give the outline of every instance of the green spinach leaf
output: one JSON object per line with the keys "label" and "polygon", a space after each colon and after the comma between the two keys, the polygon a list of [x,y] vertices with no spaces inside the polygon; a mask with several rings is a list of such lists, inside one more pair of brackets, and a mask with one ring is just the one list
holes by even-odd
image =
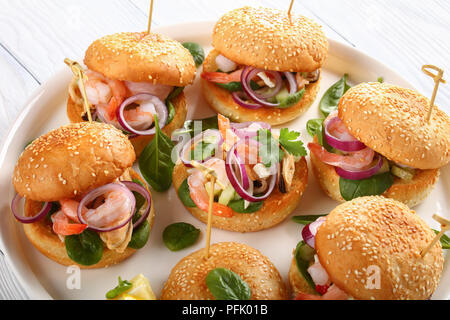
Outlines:
{"label": "green spinach leaf", "polygon": [[190,246],[194,244],[197,240],[201,231],[190,224],[186,223],[174,223],[174,224],[167,226],[163,232],[163,240],[167,248],[172,251],[178,251]]}
{"label": "green spinach leaf", "polygon": [[170,93],[166,99],[166,101],[170,101],[176,98],[177,97],[183,92],[184,88],[185,87],[175,87],[173,91]]}
{"label": "green spinach leaf", "polygon": [[373,195],[380,195],[386,191],[393,183],[394,179],[393,175],[389,171],[384,173],[375,175],[369,178],[360,180],[351,180],[340,177],[339,182],[340,191],[341,195],[344,199],[348,201],[358,197]]}
{"label": "green spinach leaf", "polygon": [[184,42],[182,45],[187,49],[189,50],[194,59],[194,60],[196,67],[200,66],[203,62],[205,58],[205,54],[203,49],[199,44],[192,42]]}
{"label": "green spinach leaf", "polygon": [[323,146],[323,124],[324,120],[325,119],[322,118],[318,119],[311,119],[307,121],[306,128],[311,137],[317,136],[319,144]]}
{"label": "green spinach leaf", "polygon": [[135,249],[140,249],[144,247],[147,242],[149,238],[150,232],[150,224],[147,219],[146,221],[145,219],[135,230],[134,228],[131,239],[129,243],[128,242],[128,247]]}
{"label": "green spinach leaf", "polygon": [[132,288],[132,283],[126,280],[122,280],[120,276],[119,276],[118,280],[119,284],[113,289],[107,292],[106,294],[106,298],[109,299],[113,299]]}
{"label": "green spinach leaf", "polygon": [[166,124],[169,124],[173,119],[175,115],[175,108],[171,101],[169,100],[167,100],[166,105],[168,112],[168,118]]}
{"label": "green spinach leaf", "polygon": [[314,249],[310,248],[302,239],[297,245],[294,254],[295,259],[297,268],[300,273],[309,285],[315,290],[315,284],[311,276],[307,270],[310,266],[310,262],[314,257]]}
{"label": "green spinach leaf", "polygon": [[172,174],[174,166],[171,156],[174,145],[172,141],[160,130],[157,117],[155,115],[155,125],[156,131],[153,139],[145,148],[139,158],[139,168],[143,176],[150,186],[157,191],[162,192],[168,190],[172,182]]}
{"label": "green spinach leaf", "polygon": [[[214,83],[220,87],[225,89],[231,92],[239,91],[243,91],[243,88],[241,82],[235,81],[227,83]],[[255,81],[251,80],[250,83],[250,87],[253,89],[251,90],[256,90],[260,88],[260,87]]]}
{"label": "green spinach leaf", "polygon": [[319,109],[326,118],[331,112],[337,109],[338,103],[341,98],[350,87],[348,83],[347,84],[347,79],[348,75],[346,73],[341,79],[330,87],[325,93],[321,99],[319,105]]}
{"label": "green spinach leaf", "polygon": [[244,281],[242,279],[239,275],[228,269],[222,268],[216,268],[209,272],[206,278],[206,283],[209,289],[213,295],[217,300],[249,300],[251,297],[251,290],[247,283]]}
{"label": "green spinach leaf", "polygon": [[178,191],[178,195],[180,199],[184,206],[194,208],[192,207],[196,207],[196,204],[195,204],[190,196],[190,192],[188,183],[187,182],[187,177],[182,183],[179,188]]}
{"label": "green spinach leaf", "polygon": [[251,202],[246,209],[244,206],[244,199],[239,199],[237,200],[233,200],[228,203],[228,207],[229,207],[234,211],[240,213],[253,213],[259,210],[260,210],[263,205],[263,201],[257,202]]}
{"label": "green spinach leaf", "polygon": [[65,237],[65,245],[67,253],[70,259],[77,263],[81,265],[88,266],[93,265],[97,263],[101,260],[103,252],[103,243],[98,234],[90,230],[86,229],[81,234],[77,235],[71,235]]}
{"label": "green spinach leaf", "polygon": [[306,225],[315,221],[320,217],[326,216],[326,214],[323,214],[319,215],[306,215],[296,216],[292,217],[292,220],[297,223],[299,224]]}
{"label": "green spinach leaf", "polygon": [[183,127],[178,130],[174,133],[174,136],[181,136],[185,134],[189,134],[191,138],[195,135],[193,133],[198,134],[209,129],[218,129],[218,122],[217,115],[209,118],[202,119],[196,120],[189,120],[184,123]]}

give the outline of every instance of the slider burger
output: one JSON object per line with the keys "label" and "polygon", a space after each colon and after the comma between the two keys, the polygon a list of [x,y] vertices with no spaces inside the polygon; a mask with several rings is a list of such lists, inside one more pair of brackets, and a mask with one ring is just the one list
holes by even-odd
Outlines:
{"label": "slider burger", "polygon": [[421,253],[434,239],[435,233],[416,213],[401,202],[379,196],[369,196],[355,199],[338,206],[327,215],[305,226],[302,231],[303,239],[297,246],[289,274],[290,285],[298,300],[343,300],[347,299],[374,300],[424,300],[430,298],[438,285],[444,262],[442,246],[439,241],[421,258]]}
{"label": "slider burger", "polygon": [[427,197],[438,180],[440,168],[446,165],[450,160],[450,117],[436,107],[433,108],[430,121],[426,121],[430,103],[427,98],[415,91],[384,83],[373,82],[360,84],[348,90],[340,100],[337,111],[330,113],[323,123],[323,132],[315,136],[315,141],[308,144],[311,154],[311,160],[313,171],[322,189],[332,198],[341,202],[361,196],[372,195],[381,195],[398,200],[412,207],[418,204]]}
{"label": "slider burger", "polygon": [[[91,105],[93,114],[96,121],[112,124],[127,134],[136,150],[138,156],[152,138],[155,132],[155,118],[165,134],[170,136],[172,131],[182,126],[185,120],[187,111],[183,88],[193,82],[196,72],[195,64],[190,52],[178,42],[161,34],[133,33],[120,33],[106,36],[93,42],[86,52],[84,62],[87,67],[85,85],[87,97]],[[69,97],[67,105],[67,113],[71,122],[79,122],[88,120],[84,107],[79,85],[74,77],[69,87]]]}
{"label": "slider burger", "polygon": [[[118,263],[132,255],[136,250],[142,248],[147,241],[154,217],[154,212],[150,193],[139,175],[131,168],[135,158],[135,152],[127,137],[117,129],[108,124],[83,122],[64,126],[43,135],[28,145],[19,158],[12,178],[14,187],[17,193],[12,202],[11,209],[16,219],[23,224],[25,234],[33,245],[42,253],[51,259],[63,265],[71,265],[76,264],[83,268],[101,268]],[[21,204],[24,197],[25,205]]]}
{"label": "slider burger", "polygon": [[[172,270],[162,290],[161,300],[238,300],[285,300],[289,297],[286,288],[278,271],[271,261],[257,250],[244,244],[232,242],[222,242],[211,245],[208,258],[205,254],[205,249],[201,249],[182,259]],[[221,292],[219,287],[223,287],[224,282],[232,289],[227,292]],[[231,290],[235,295],[227,295]]]}
{"label": "slider burger", "polygon": [[202,90],[207,101],[214,110],[228,117],[235,122],[258,121],[265,121],[273,125],[283,124],[298,117],[307,110],[314,100],[319,89],[320,69],[326,59],[328,50],[328,42],[320,26],[306,17],[275,9],[244,7],[227,13],[219,19],[215,26],[212,38],[213,49],[204,61],[202,77]]}
{"label": "slider burger", "polygon": [[[212,227],[241,232],[250,232],[269,228],[283,221],[298,205],[307,184],[308,170],[305,158],[307,152],[298,138],[300,134],[287,128],[281,129],[280,133],[272,132],[270,125],[264,122],[231,123],[229,119],[218,114],[218,129],[209,129],[196,135],[181,148],[180,159],[173,170],[173,183],[182,202],[191,214],[203,222],[208,221],[209,195],[212,189],[215,195],[212,214]],[[213,187],[200,168],[192,168],[192,160],[197,163],[201,163],[202,167],[212,169],[218,177]]]}

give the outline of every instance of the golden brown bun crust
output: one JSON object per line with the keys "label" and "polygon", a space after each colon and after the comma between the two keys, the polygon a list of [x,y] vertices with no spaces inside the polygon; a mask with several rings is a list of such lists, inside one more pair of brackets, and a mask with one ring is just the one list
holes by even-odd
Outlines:
{"label": "golden brown bun crust", "polygon": [[[121,262],[129,257],[136,252],[136,250],[128,247],[123,253],[119,253],[106,247],[104,249],[102,258],[97,264],[89,266],[80,265],[71,260],[67,254],[64,243],[60,239],[52,230],[51,224],[46,222],[46,218],[36,223],[28,224],[23,224],[24,231],[31,244],[43,254],[52,260],[62,265],[77,265],[81,268],[86,269],[101,268],[110,266]],[[41,208],[41,204],[42,203],[30,200],[26,200],[25,207],[26,214],[30,216],[38,212]],[[147,219],[150,224],[150,228],[152,227],[154,219],[154,205],[152,204],[151,211]],[[130,173],[133,179],[138,179],[143,181],[138,174],[134,170],[130,169]]]}
{"label": "golden brown bun crust", "polygon": [[360,84],[348,90],[338,104],[339,117],[345,124],[350,133],[366,145],[389,159],[402,164],[421,169],[433,169],[442,167],[450,161],[450,117],[444,112],[435,106],[429,123],[426,121],[429,105],[429,100],[416,91],[385,83],[372,82]]}
{"label": "golden brown bun crust", "polygon": [[[435,169],[423,170],[417,169],[413,179],[409,181],[394,177],[394,184],[383,193],[383,196],[397,200],[404,203],[412,208],[422,202],[431,192],[439,177],[440,172],[439,169]],[[341,202],[345,202],[340,193],[339,182],[339,176],[336,172],[334,167],[324,163],[315,157],[312,152],[310,155],[312,170],[317,181],[318,181],[321,188],[328,196],[337,201]]]}
{"label": "golden brown bun crust", "polygon": [[94,41],[86,51],[84,62],[89,69],[100,73],[111,79],[120,80],[126,80],[136,82],[150,82],[174,86],[185,86],[192,83],[195,77],[196,69],[193,58],[189,51],[178,42],[163,35],[153,33],[149,34],[145,32],[126,32],[106,36]]}
{"label": "golden brown bun crust", "polygon": [[293,14],[289,17],[286,11],[264,8],[243,7],[239,9],[232,10],[221,17],[216,24],[213,33],[213,47],[225,56],[238,64],[252,66],[268,70],[297,72],[298,71],[311,72],[321,67],[327,57],[328,49],[328,41],[321,27],[311,20],[301,15]]}
{"label": "golden brown bun crust", "polygon": [[317,294],[317,292],[313,289],[310,286],[303,277],[298,270],[295,260],[295,257],[294,257],[291,264],[288,277],[289,277],[289,283],[292,291],[294,295],[296,295],[300,293],[313,294]]}
{"label": "golden brown bun crust", "polygon": [[[326,270],[332,282],[356,299],[368,299],[387,300],[408,299],[419,300],[428,299],[433,293],[438,285],[443,266],[443,251],[439,240],[423,258],[420,255],[421,251],[428,246],[436,235],[425,222],[412,210],[405,205],[397,201],[379,196],[358,198],[340,205],[330,212],[326,220],[318,229],[315,239],[317,253],[321,264]],[[366,289],[366,284],[376,284],[370,277],[378,267],[380,272],[380,289]]]}
{"label": "golden brown bun crust", "polygon": [[66,125],[45,134],[33,141],[23,152],[19,158],[14,171],[13,182],[16,192],[30,200],[49,202],[72,197],[111,182],[122,175],[127,168],[131,167],[136,157],[133,147],[126,136],[111,125],[85,122]]}
{"label": "golden brown bun crust", "polygon": [[[174,130],[182,127],[186,119],[187,112],[186,99],[184,93],[182,92],[175,98],[171,100],[175,110],[175,115],[171,122],[161,130],[170,138]],[[71,122],[83,122],[82,115],[84,112],[84,107],[80,104],[76,104],[69,96],[67,104],[67,114]],[[141,136],[136,138],[130,139],[135,151],[137,158],[149,142],[153,139],[154,135],[148,136]]]}
{"label": "golden brown bun crust", "polygon": [[[299,204],[303,193],[307,185],[308,171],[307,164],[304,157],[296,163],[295,176],[289,193],[281,193],[277,186],[268,198],[264,201],[263,205],[258,211],[248,214],[238,213],[233,211],[234,215],[231,218],[212,216],[212,226],[216,228],[238,232],[254,232],[272,227],[285,220]],[[179,161],[173,170],[173,184],[176,191],[180,186],[189,175],[186,167]],[[197,207],[192,208],[185,208],[195,217],[206,224],[208,214]]]}
{"label": "golden brown bun crust", "polygon": [[257,250],[247,245],[233,242],[222,242],[214,244],[210,247],[210,255],[208,259],[205,259],[205,249],[201,249],[184,258],[173,268],[165,285],[162,291],[161,300],[213,300],[215,299],[206,285],[206,277],[210,271],[216,268],[226,268],[238,274],[249,286],[251,290],[251,300],[285,300],[289,297],[286,288],[278,271],[271,261]]}
{"label": "golden brown bun crust", "polygon": [[[320,79],[316,82],[306,86],[306,90],[301,100],[296,104],[288,108],[275,108],[265,107],[254,110],[242,107],[235,103],[230,92],[220,87],[213,83],[202,78],[201,81],[203,95],[210,106],[217,112],[226,116],[235,122],[262,121],[275,125],[283,124],[297,118],[309,109],[315,99],[319,90]],[[214,72],[218,69],[214,58],[218,55],[218,51],[212,50],[203,63],[203,70],[206,72]]]}

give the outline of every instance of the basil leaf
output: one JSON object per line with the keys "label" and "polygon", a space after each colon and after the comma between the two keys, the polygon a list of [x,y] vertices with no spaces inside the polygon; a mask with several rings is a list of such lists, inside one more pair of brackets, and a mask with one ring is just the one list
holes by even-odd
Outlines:
{"label": "basil leaf", "polygon": [[132,283],[128,282],[130,281],[124,280],[122,281],[121,277],[119,276],[118,280],[119,284],[113,289],[107,292],[106,294],[106,298],[109,299],[113,299],[132,288]]}
{"label": "basil leaf", "polygon": [[201,231],[188,223],[174,223],[174,224],[167,226],[163,232],[163,240],[167,248],[172,251],[178,251],[190,246],[194,244],[197,240]]}
{"label": "basil leaf", "polygon": [[228,207],[229,207],[234,211],[240,213],[253,213],[259,210],[260,210],[263,205],[263,201],[257,202],[250,202],[250,203],[246,209],[244,206],[244,199],[240,199],[236,200],[233,200],[228,203]]}
{"label": "basil leaf", "polygon": [[287,128],[282,128],[280,132],[279,142],[284,148],[287,152],[295,156],[306,156],[307,153],[305,147],[304,149],[303,143],[301,140],[297,140],[301,133],[295,131],[291,131]]}
{"label": "basil leaf", "polygon": [[319,105],[319,109],[326,118],[331,112],[337,109],[338,104],[340,99],[350,87],[347,83],[348,74],[345,74],[342,78],[330,87],[325,93],[321,99]]}
{"label": "basil leaf", "polygon": [[[450,249],[450,238],[446,235],[444,233],[440,239],[441,245],[443,249]],[[437,230],[431,229],[437,234],[439,234],[439,231]]]}
{"label": "basil leaf", "polygon": [[150,232],[150,224],[148,220],[144,220],[137,228],[133,230],[132,236],[130,242],[128,243],[128,247],[135,249],[140,249],[144,247],[147,242],[149,238]]}
{"label": "basil leaf", "polygon": [[187,177],[180,186],[178,190],[178,195],[180,199],[184,206],[189,207],[196,207],[196,204],[195,204],[190,196],[190,191],[189,186],[187,182]]}
{"label": "basil leaf", "polygon": [[309,268],[311,259],[307,259],[312,257],[312,260],[314,256],[313,254],[309,257],[311,252],[309,251],[314,251],[314,249],[310,248],[302,239],[297,245],[294,254],[295,259],[297,268],[299,272],[310,286],[312,288],[315,290],[315,284],[311,276],[307,270]]}
{"label": "basil leaf", "polygon": [[[184,123],[183,128],[177,130],[176,135],[179,136],[177,135],[189,134],[191,138],[195,135],[193,133],[198,134],[209,129],[218,129],[218,122],[217,115],[212,117],[198,120],[189,120]],[[195,122],[198,122],[197,125],[194,125]],[[197,131],[200,130],[202,131]]]}
{"label": "basil leaf", "polygon": [[168,190],[172,182],[172,174],[174,166],[171,156],[174,145],[172,141],[160,130],[157,117],[155,115],[155,127],[156,131],[153,139],[145,148],[139,158],[139,168],[144,178],[151,186],[154,190],[161,192]]}
{"label": "basil leaf", "polygon": [[279,148],[279,143],[272,136],[271,132],[266,129],[259,129],[258,132],[257,138],[261,145],[258,152],[261,159],[265,166],[268,167],[281,161],[285,153]]}
{"label": "basil leaf", "polygon": [[101,260],[103,252],[103,243],[98,234],[90,230],[86,229],[81,234],[77,235],[71,235],[65,237],[65,245],[67,253],[70,259],[77,263],[81,265],[88,266],[93,265],[97,263]]}
{"label": "basil leaf", "polygon": [[292,106],[296,104],[300,101],[303,96],[305,92],[305,88],[303,88],[295,93],[291,94],[284,98],[280,100],[278,100],[279,103],[280,104],[274,107],[278,108],[287,108]]}
{"label": "basil leaf", "polygon": [[323,125],[324,119],[322,118],[320,119],[311,119],[307,121],[306,128],[311,137],[317,136],[319,144],[323,146]]}
{"label": "basil leaf", "polygon": [[393,183],[394,179],[393,175],[389,171],[384,173],[375,175],[371,177],[365,179],[359,180],[351,180],[340,177],[339,182],[340,191],[341,195],[344,199],[348,201],[358,197],[373,195],[380,195],[386,191]]}
{"label": "basil leaf", "polygon": [[308,215],[296,216],[292,217],[292,220],[297,223],[299,224],[306,225],[311,223],[315,221],[320,217],[326,216],[326,214],[322,214],[320,215]]}
{"label": "basil leaf", "polygon": [[247,283],[243,281],[239,275],[228,269],[222,268],[216,268],[209,272],[206,278],[206,283],[209,289],[213,295],[217,300],[249,300],[251,297],[251,292],[250,288]]}
{"label": "basil leaf", "polygon": [[203,62],[205,58],[205,54],[203,49],[199,44],[192,42],[185,42],[181,45],[187,49],[188,49],[194,59],[194,60],[196,67],[200,66]]}

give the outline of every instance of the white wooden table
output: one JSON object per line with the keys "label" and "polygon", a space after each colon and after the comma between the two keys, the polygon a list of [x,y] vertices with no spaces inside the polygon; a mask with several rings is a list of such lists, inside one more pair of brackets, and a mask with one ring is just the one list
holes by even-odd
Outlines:
{"label": "white wooden table", "polygon": [[[89,44],[95,39],[107,34],[123,31],[146,30],[149,0],[0,0],[0,142],[4,139],[10,127],[22,109],[29,95],[63,66],[64,57],[81,58]],[[445,69],[444,78],[450,80],[450,1],[444,0],[313,0],[296,0],[293,10],[314,19],[323,25],[328,37],[348,44],[366,52],[400,73],[425,95],[430,97],[434,82],[420,71],[422,64],[433,64]],[[271,7],[288,8],[290,0],[250,0],[246,1],[230,0],[155,0],[152,26],[157,26],[204,20],[215,20],[227,11],[246,5],[261,5]],[[22,299],[27,297],[8,269],[0,253],[0,299]],[[450,113],[450,85],[441,86],[435,103]]]}

